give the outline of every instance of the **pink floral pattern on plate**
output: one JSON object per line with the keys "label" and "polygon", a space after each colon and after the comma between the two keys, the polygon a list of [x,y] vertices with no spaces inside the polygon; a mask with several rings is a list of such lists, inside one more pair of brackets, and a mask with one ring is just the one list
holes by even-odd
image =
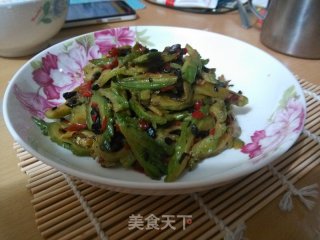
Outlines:
{"label": "pink floral pattern on plate", "polygon": [[126,45],[130,45],[135,42],[136,37],[134,32],[128,27],[123,27],[125,28],[119,28],[109,29],[101,31],[94,33],[96,46],[99,46],[99,51],[104,54],[108,53],[109,50],[114,47],[120,47]]}
{"label": "pink floral pattern on plate", "polygon": [[126,45],[133,45],[136,40],[136,36],[140,34],[127,26],[123,28],[109,29],[82,36],[64,45],[63,49],[56,53],[47,52],[46,55],[39,60],[32,61],[31,65],[33,69],[32,74],[32,78],[37,87],[37,92],[25,92],[21,86],[15,85],[14,90],[16,96],[21,105],[34,116],[40,118],[44,118],[47,109],[60,105],[63,98],[62,94],[73,89],[83,83],[84,74],[82,68],[88,64],[91,59],[100,58],[114,47],[118,47]]}
{"label": "pink floral pattern on plate", "polygon": [[277,109],[271,117],[267,126],[263,130],[259,130],[255,131],[251,138],[252,142],[245,145],[241,150],[242,153],[249,154],[249,158],[253,160],[254,162],[258,162],[262,159],[267,155],[279,149],[284,142],[295,138],[300,132],[302,128],[305,117],[305,110],[304,106],[301,101],[299,101],[300,95],[299,97],[295,91],[294,85],[286,90],[283,96]]}

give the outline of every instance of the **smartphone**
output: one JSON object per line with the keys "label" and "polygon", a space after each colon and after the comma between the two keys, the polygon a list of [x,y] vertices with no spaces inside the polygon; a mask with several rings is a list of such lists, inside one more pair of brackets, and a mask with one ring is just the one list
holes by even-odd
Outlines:
{"label": "smartphone", "polygon": [[85,1],[71,1],[70,2],[66,19],[64,26],[64,28],[96,24],[110,22],[123,21],[132,20],[136,18],[136,14],[135,10],[130,7],[125,1],[101,1],[91,0]]}

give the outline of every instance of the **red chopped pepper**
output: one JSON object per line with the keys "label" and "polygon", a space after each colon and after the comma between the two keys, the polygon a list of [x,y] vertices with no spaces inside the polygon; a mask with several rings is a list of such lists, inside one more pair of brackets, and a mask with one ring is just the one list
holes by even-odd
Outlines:
{"label": "red chopped pepper", "polygon": [[214,128],[210,130],[210,135],[214,135],[215,133],[215,128]]}
{"label": "red chopped pepper", "polygon": [[175,121],[171,124],[174,126],[181,126],[181,122],[179,121]]}
{"label": "red chopped pepper", "polygon": [[104,159],[101,157],[100,156],[98,160],[99,164],[103,164],[104,163]]}
{"label": "red chopped pepper", "polygon": [[201,111],[197,110],[199,111],[195,111],[192,113],[192,117],[199,119],[201,119],[204,115]]}
{"label": "red chopped pepper", "polygon": [[92,81],[87,81],[89,82],[85,82],[80,85],[80,88],[79,93],[83,96],[88,97],[92,96],[91,88],[92,84]]}
{"label": "red chopped pepper", "polygon": [[97,117],[98,116],[94,114],[90,116],[92,117],[91,118],[93,122],[96,122]]}
{"label": "red chopped pepper", "polygon": [[173,85],[169,85],[171,86],[167,86],[160,89],[161,92],[164,92],[172,90],[174,87]]}
{"label": "red chopped pepper", "polygon": [[131,150],[131,148],[129,144],[127,142],[124,147],[126,151],[127,150]]}
{"label": "red chopped pepper", "polygon": [[146,121],[142,119],[140,119],[138,120],[140,128],[143,130],[145,130],[149,128],[150,124]]}
{"label": "red chopped pepper", "polygon": [[92,102],[92,107],[97,108],[98,108],[99,104],[95,102]]}
{"label": "red chopped pepper", "polygon": [[66,119],[61,119],[61,122],[65,123],[70,124],[70,121]]}
{"label": "red chopped pepper", "polygon": [[200,108],[204,105],[203,102],[199,101],[195,103],[194,107],[196,111],[200,111]]}
{"label": "red chopped pepper", "polygon": [[119,125],[115,123],[114,126],[116,131],[120,132],[120,128]]}
{"label": "red chopped pepper", "polygon": [[87,128],[87,125],[85,124],[78,123],[74,123],[69,126],[65,128],[64,129],[68,131],[79,131]]}
{"label": "red chopped pepper", "polygon": [[106,115],[103,121],[102,126],[100,130],[101,133],[106,129],[108,121],[107,118],[107,117]]}
{"label": "red chopped pepper", "polygon": [[119,53],[119,52],[118,48],[114,48],[114,46],[109,52],[109,56],[112,57],[114,57],[118,55]]}
{"label": "red chopped pepper", "polygon": [[102,64],[101,67],[104,69],[112,69],[118,66],[118,60],[116,55],[115,58],[113,62],[111,64],[107,65]]}
{"label": "red chopped pepper", "polygon": [[183,55],[187,54],[188,52],[187,48],[184,48],[183,51]]}

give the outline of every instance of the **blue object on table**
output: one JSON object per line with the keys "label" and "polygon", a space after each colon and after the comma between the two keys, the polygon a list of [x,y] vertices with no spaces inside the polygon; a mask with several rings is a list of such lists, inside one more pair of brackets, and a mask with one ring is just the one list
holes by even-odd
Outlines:
{"label": "blue object on table", "polygon": [[136,0],[126,0],[126,1],[128,4],[129,5],[134,9],[136,10],[138,9],[142,9],[146,7],[146,5],[142,3],[140,2],[142,1]]}
{"label": "blue object on table", "polygon": [[[126,1],[133,9],[138,10],[136,9],[141,9],[146,7],[146,5],[140,2],[142,1],[139,0],[126,0]],[[69,2],[70,4],[74,4],[89,3],[95,1],[105,1],[103,0],[70,0]]]}

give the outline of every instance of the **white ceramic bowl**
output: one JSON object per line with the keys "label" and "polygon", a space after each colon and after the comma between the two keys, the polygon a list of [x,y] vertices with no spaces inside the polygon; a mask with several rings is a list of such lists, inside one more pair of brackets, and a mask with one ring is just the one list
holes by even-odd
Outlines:
{"label": "white ceramic bowl", "polygon": [[[112,190],[132,193],[151,194],[174,194],[200,191],[217,186],[254,171],[268,164],[286,151],[296,140],[302,130],[306,113],[306,106],[303,92],[298,82],[294,76],[285,66],[268,54],[244,42],[222,35],[205,31],[184,28],[148,26],[139,26],[104,30],[84,35],[62,42],[47,49],[35,56],[18,71],[11,81],[5,93],[3,106],[4,118],[8,128],[16,141],[37,158],[61,171]],[[204,59],[210,59],[208,67],[216,67],[218,75],[224,74],[226,78],[231,80],[235,91],[241,90],[249,99],[249,104],[242,108],[235,108],[236,117],[242,130],[241,138],[246,144],[241,150],[229,149],[218,155],[204,160],[198,165],[196,169],[185,174],[175,182],[167,183],[162,181],[152,180],[146,176],[133,170],[118,168],[105,169],[91,158],[74,156],[71,152],[50,141],[31,120],[32,115],[43,119],[45,110],[55,106],[64,101],[62,93],[74,88],[83,81],[83,75],[82,68],[93,58],[98,58],[112,48],[129,44],[133,45],[136,40],[151,48],[162,50],[167,46],[179,43],[184,46],[187,42],[198,51]]]}
{"label": "white ceramic bowl", "polygon": [[0,0],[0,56],[9,57],[13,57],[24,56],[35,53],[46,47],[47,41],[51,38],[60,30],[64,23],[66,17],[68,5],[68,0]]}

